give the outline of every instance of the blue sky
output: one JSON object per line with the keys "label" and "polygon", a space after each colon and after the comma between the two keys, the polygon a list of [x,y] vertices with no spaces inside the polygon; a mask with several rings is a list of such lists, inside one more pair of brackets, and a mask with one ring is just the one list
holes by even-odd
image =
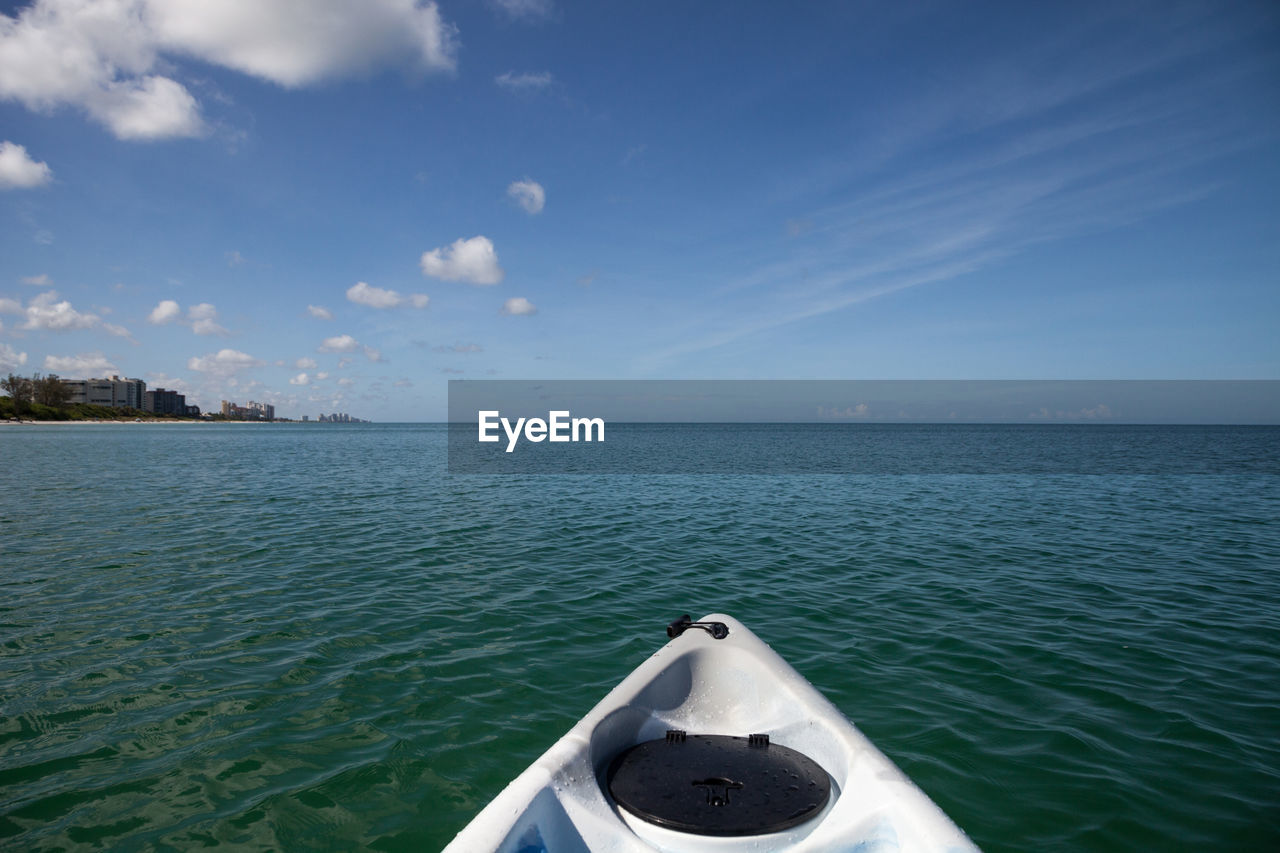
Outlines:
{"label": "blue sky", "polygon": [[448,378],[834,378],[947,379],[1280,378],[1280,9],[1274,3],[914,4],[575,3],[541,0],[447,2],[299,0],[43,0],[5,6],[0,30],[0,370],[81,377],[115,372],[184,391],[201,406],[266,399],[287,417],[338,410],[379,421],[444,419]]}

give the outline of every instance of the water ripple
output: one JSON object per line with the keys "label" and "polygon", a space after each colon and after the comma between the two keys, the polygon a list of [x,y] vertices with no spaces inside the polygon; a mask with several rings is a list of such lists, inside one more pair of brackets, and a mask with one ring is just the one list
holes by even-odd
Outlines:
{"label": "water ripple", "polygon": [[1280,841],[1280,573],[1280,484],[1274,476],[539,477],[447,477],[442,430],[428,427],[136,427],[27,428],[2,435],[11,480],[36,486],[0,492],[0,847],[31,850],[76,848],[435,849],[662,640],[662,623],[681,612],[729,611],[752,626],[845,711],[986,849],[1275,848]]}

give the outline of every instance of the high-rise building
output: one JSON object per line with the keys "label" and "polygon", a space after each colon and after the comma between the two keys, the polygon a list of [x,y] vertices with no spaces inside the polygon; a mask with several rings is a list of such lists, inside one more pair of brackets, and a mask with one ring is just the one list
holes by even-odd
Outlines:
{"label": "high-rise building", "polygon": [[188,413],[184,395],[172,390],[158,389],[146,391],[144,397],[144,410],[154,414],[160,414],[186,416]]}
{"label": "high-rise building", "polygon": [[267,420],[274,420],[275,416],[274,406],[271,404],[250,401],[247,407],[249,410],[256,413],[256,419]]}
{"label": "high-rise building", "polygon": [[146,384],[144,380],[133,378],[121,378],[117,374],[107,379],[96,378],[83,380],[61,380],[71,391],[69,402],[115,407],[128,407],[142,410],[145,405]]}
{"label": "high-rise building", "polygon": [[222,416],[230,419],[249,420],[275,420],[274,406],[270,404],[251,401],[244,407],[232,402],[224,400],[220,402]]}

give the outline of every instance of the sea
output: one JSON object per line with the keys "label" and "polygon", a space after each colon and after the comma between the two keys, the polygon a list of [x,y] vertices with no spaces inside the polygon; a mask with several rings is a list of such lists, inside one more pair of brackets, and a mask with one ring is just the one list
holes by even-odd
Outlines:
{"label": "sea", "polygon": [[[1074,448],[1111,447],[1085,469],[1017,467],[955,474],[943,461],[955,450],[998,439],[1004,427],[944,425],[921,451],[907,429],[882,428],[874,447],[913,462],[855,473],[491,474],[450,473],[445,425],[236,424],[0,426],[0,848],[7,850],[439,850],[488,801],[665,640],[664,625],[682,614],[728,613],[748,625],[831,700],[985,850],[1280,850],[1280,427],[1021,427],[1021,452],[1061,458],[1065,429]],[[828,431],[832,452],[865,435],[852,423]],[[1117,445],[1142,456],[1143,465],[1107,467]],[[703,441],[717,428],[730,441],[734,425],[687,425]]]}

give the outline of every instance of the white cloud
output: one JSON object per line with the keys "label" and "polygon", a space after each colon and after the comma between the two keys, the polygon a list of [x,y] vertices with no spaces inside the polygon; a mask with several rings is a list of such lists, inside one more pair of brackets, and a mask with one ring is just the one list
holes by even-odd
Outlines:
{"label": "white cloud", "polygon": [[514,316],[532,315],[538,310],[529,300],[523,297],[515,297],[505,301],[501,310],[502,314]]}
{"label": "white cloud", "polygon": [[517,20],[530,20],[548,17],[552,14],[553,6],[551,0],[491,0],[494,4],[510,17]]}
{"label": "white cloud", "polygon": [[528,213],[532,215],[540,213],[545,205],[545,190],[538,182],[528,179],[511,183],[507,190],[507,195],[514,200]]}
{"label": "white cloud", "polygon": [[337,384],[344,387],[349,387],[354,384],[354,380],[350,378],[344,378],[337,379]]}
{"label": "white cloud", "polygon": [[307,357],[297,359],[294,366],[299,369],[314,369],[318,366],[316,361],[314,359]]}
{"label": "white cloud", "polygon": [[436,3],[417,0],[364,0],[356,4],[343,0],[277,0],[268,4],[258,0],[148,0],[147,5],[162,45],[291,88],[392,64],[413,64],[432,69],[455,68],[455,28],[442,20]]}
{"label": "white cloud", "polygon": [[315,375],[315,380],[320,381],[325,380],[329,378],[329,373],[321,371]]}
{"label": "white cloud", "polygon": [[27,359],[27,352],[17,352],[11,345],[4,343],[0,343],[0,372],[7,373],[17,369],[26,363]]}
{"label": "white cloud", "polygon": [[358,282],[346,291],[346,297],[351,302],[379,309],[388,309],[397,307],[403,304],[409,304],[416,308],[426,308],[430,298],[424,294],[415,294],[405,297],[396,291],[371,286],[364,282]]}
{"label": "white cloud", "polygon": [[25,315],[25,310],[19,301],[9,298],[0,298],[0,313],[18,315]]}
{"label": "white cloud", "polygon": [[109,374],[118,373],[118,368],[100,352],[95,351],[71,356],[61,357],[49,355],[44,358],[44,369],[61,374],[80,374],[86,377]]}
{"label": "white cloud", "polygon": [[[198,335],[226,335],[230,333],[217,322],[218,316],[216,307],[209,303],[200,303],[189,307],[185,323],[191,326],[193,332]],[[181,310],[179,303],[173,300],[161,300],[148,315],[148,322],[155,325],[163,325],[180,320]]]}
{"label": "white cloud", "polygon": [[194,392],[185,380],[169,376],[162,372],[149,372],[145,374],[150,388],[161,388],[171,390],[175,390],[189,396]]}
{"label": "white cloud", "polygon": [[52,171],[46,163],[36,161],[29,156],[25,147],[6,140],[0,143],[0,190],[36,188],[52,181]]}
{"label": "white cloud", "polygon": [[325,320],[332,320],[333,316],[331,311],[325,307],[313,305],[308,305],[307,309],[310,315],[314,318]]}
{"label": "white cloud", "polygon": [[483,348],[479,344],[458,342],[452,345],[440,345],[432,347],[432,352],[449,353],[461,353],[482,352]]}
{"label": "white cloud", "polygon": [[157,37],[145,16],[147,0],[38,0],[15,17],[0,18],[0,99],[21,101],[29,110],[48,111],[63,105],[77,106],[123,139],[197,135],[204,129],[194,97],[177,81],[150,73],[158,63]]}
{"label": "white cloud", "polygon": [[188,369],[201,372],[225,374],[248,368],[262,366],[266,363],[244,352],[231,349],[223,349],[215,353],[210,354],[200,357],[192,357],[187,364]]}
{"label": "white cloud", "polygon": [[406,378],[401,378],[393,383],[394,387],[401,388],[406,388],[413,387],[412,381]]}
{"label": "white cloud", "polygon": [[217,322],[218,315],[215,306],[209,303],[201,303],[188,308],[188,319],[192,325],[192,331],[198,335],[228,335],[228,331]]}
{"label": "white cloud", "polygon": [[497,254],[491,241],[482,235],[471,238],[456,240],[451,246],[434,249],[423,254],[421,258],[421,268],[425,275],[451,281],[463,281],[480,285],[494,285],[502,281],[504,272],[499,265]]}
{"label": "white cloud", "polygon": [[346,291],[346,298],[353,303],[366,305],[370,307],[382,309],[395,307],[401,303],[402,297],[395,291],[371,286],[364,282],[358,282]]}
{"label": "white cloud", "polygon": [[49,275],[43,273],[38,275],[23,277],[21,280],[22,284],[40,287],[47,287],[52,285],[53,281]]}
{"label": "white cloud", "polygon": [[151,140],[167,138],[200,136],[206,131],[196,100],[184,86],[169,78],[153,75],[141,79],[110,83],[84,106],[89,114],[107,127],[118,138],[124,140]]}
{"label": "white cloud", "polygon": [[150,323],[156,325],[163,325],[173,321],[179,317],[181,312],[179,304],[173,300],[161,300],[149,314],[147,320]]}
{"label": "white cloud", "polygon": [[552,84],[553,80],[551,73],[546,71],[542,72],[527,72],[517,73],[509,71],[496,77],[495,84],[512,91],[534,91],[547,88]]}
{"label": "white cloud", "polygon": [[369,360],[373,362],[382,362],[384,360],[380,351],[370,346],[364,346],[364,353]]}
{"label": "white cloud", "polygon": [[289,384],[293,385],[302,386],[309,385],[311,380],[307,372],[301,372],[289,380]]}
{"label": "white cloud", "polygon": [[292,88],[388,65],[413,65],[429,69],[452,69],[455,64],[455,28],[442,20],[436,4],[417,0],[277,0],[269,3],[253,0],[38,0],[12,17],[0,14],[0,99],[21,101],[29,109],[47,111],[62,106],[79,107],[121,139],[149,139],[200,135],[206,129],[196,98],[180,83],[168,76],[166,56],[190,57]]}
{"label": "white cloud", "polygon": [[121,326],[103,322],[99,315],[77,311],[68,300],[59,300],[56,291],[50,290],[31,299],[25,307],[16,312],[12,309],[18,304],[12,300],[4,300],[4,305],[0,309],[12,313],[21,313],[26,317],[22,329],[33,330],[65,331],[81,329],[101,328],[111,334],[127,338],[131,334]]}
{"label": "white cloud", "polygon": [[187,394],[188,402],[193,402],[189,399],[195,391],[188,383],[186,379],[179,379],[164,373],[156,373],[156,371],[149,371],[146,375],[148,388],[163,388],[183,394]]}
{"label": "white cloud", "polygon": [[359,342],[350,335],[345,334],[343,335],[330,337],[325,339],[319,348],[319,352],[336,353],[348,353],[357,351],[360,347]]}

